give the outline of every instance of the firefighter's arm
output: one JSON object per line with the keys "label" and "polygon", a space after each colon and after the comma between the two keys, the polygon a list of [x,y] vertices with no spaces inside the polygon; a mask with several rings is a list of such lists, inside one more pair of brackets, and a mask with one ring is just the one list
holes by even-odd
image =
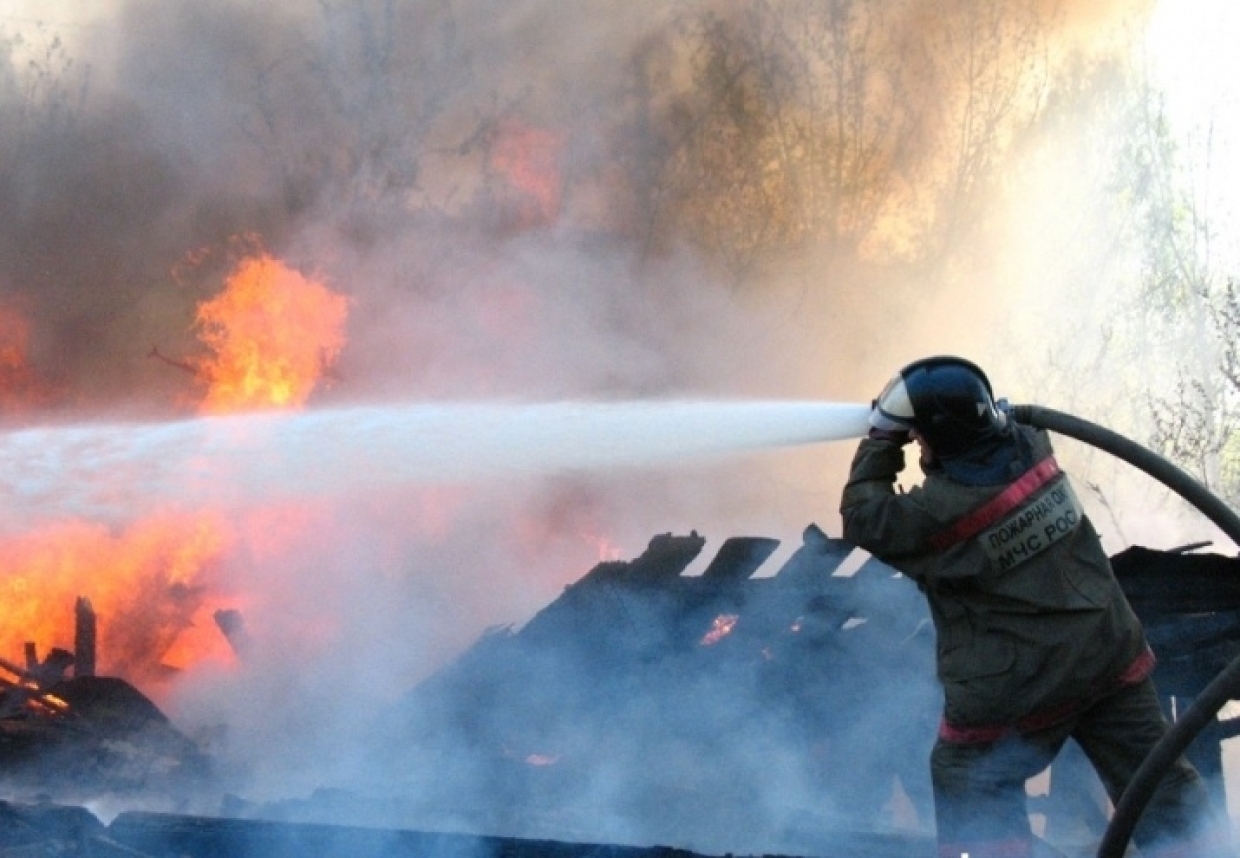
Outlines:
{"label": "firefighter's arm", "polygon": [[848,481],[842,493],[840,509],[845,540],[861,547],[883,560],[925,552],[929,536],[940,527],[920,506],[913,495],[896,494],[894,484],[905,463],[905,451],[898,441],[872,437],[861,440],[853,460]]}

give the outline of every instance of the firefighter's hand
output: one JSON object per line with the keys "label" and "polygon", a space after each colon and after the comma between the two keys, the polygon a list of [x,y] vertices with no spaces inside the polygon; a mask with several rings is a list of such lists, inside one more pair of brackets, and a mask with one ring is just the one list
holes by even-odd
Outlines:
{"label": "firefighter's hand", "polygon": [[868,431],[868,437],[872,439],[887,441],[895,444],[901,446],[908,444],[911,440],[910,433],[906,430],[890,430],[873,427]]}

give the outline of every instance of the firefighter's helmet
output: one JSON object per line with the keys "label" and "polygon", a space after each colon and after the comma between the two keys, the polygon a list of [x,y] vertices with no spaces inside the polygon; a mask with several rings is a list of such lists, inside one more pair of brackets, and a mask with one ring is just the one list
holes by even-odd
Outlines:
{"label": "firefighter's helmet", "polygon": [[976,364],[962,358],[950,356],[937,356],[918,360],[901,369],[873,403],[871,426],[888,431],[914,430],[938,456],[948,456],[960,453],[982,440],[994,436],[1003,430],[1007,422],[1006,414],[996,405],[990,383],[985,374]]}

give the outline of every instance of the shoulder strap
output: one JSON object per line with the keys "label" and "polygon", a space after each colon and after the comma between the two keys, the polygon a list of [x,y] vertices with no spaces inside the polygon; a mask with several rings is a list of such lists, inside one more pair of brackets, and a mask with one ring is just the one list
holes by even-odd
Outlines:
{"label": "shoulder strap", "polygon": [[1048,456],[1037,463],[999,494],[969,512],[945,529],[931,536],[928,543],[936,550],[944,550],[978,534],[1016,508],[1061,472],[1053,456]]}

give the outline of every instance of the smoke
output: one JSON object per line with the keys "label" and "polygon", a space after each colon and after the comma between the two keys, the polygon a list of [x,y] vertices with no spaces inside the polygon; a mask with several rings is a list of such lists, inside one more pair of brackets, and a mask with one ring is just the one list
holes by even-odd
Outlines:
{"label": "smoke", "polygon": [[[911,121],[908,148],[885,153],[892,165],[925,168],[926,185],[876,180],[875,233],[858,248],[826,241],[789,245],[744,284],[719,262],[727,252],[681,236],[666,214],[676,200],[657,177],[675,174],[688,62],[672,45],[681,23],[660,3],[449,2],[266,3],[129,0],[78,10],[0,6],[0,48],[9,52],[0,85],[0,311],[12,307],[30,326],[25,361],[43,391],[38,408],[5,416],[14,424],[186,416],[187,377],[149,354],[197,356],[193,309],[218,291],[236,235],[256,234],[273,254],[350,298],[349,333],[331,382],[316,393],[311,410],[447,400],[745,398],[867,402],[899,365],[930,352],[963,353],[989,367],[1003,394],[1025,402],[1073,395],[1078,354],[1048,355],[1049,331],[1079,296],[1045,283],[1062,275],[1072,224],[1051,214],[1032,224],[1021,199],[1064,198],[1071,153],[1048,155],[1063,138],[1015,121],[988,141],[957,139],[956,108],[971,93],[1016,80],[1033,101],[1010,104],[1017,114],[1046,97],[1043,78],[1025,67],[1048,44],[1055,59],[1112,48],[1111,35],[1140,23],[1148,2],[992,5],[1021,12],[1015,30],[992,33],[991,76],[967,92],[930,60],[962,50],[969,4],[901,3],[887,45],[905,47],[913,71],[937,68],[896,92]],[[358,776],[348,751],[368,720],[356,713],[390,704],[494,624],[522,623],[602,557],[635,557],[653,533],[766,534],[793,542],[810,521],[831,532],[850,445],[826,444],[793,451],[511,482],[376,488],[361,498],[302,497],[237,517],[235,546],[212,568],[212,585],[242,606],[255,647],[239,670],[201,663],[161,697],[179,722],[216,736],[212,750],[251,778],[243,787],[264,800]],[[987,141],[1000,162],[965,200],[928,201],[954,165],[977,155]],[[945,212],[959,221],[930,263],[901,251]],[[1091,316],[1072,331],[1084,351],[1101,336]],[[755,198],[738,193],[714,198],[715,210],[746,209]]]}

